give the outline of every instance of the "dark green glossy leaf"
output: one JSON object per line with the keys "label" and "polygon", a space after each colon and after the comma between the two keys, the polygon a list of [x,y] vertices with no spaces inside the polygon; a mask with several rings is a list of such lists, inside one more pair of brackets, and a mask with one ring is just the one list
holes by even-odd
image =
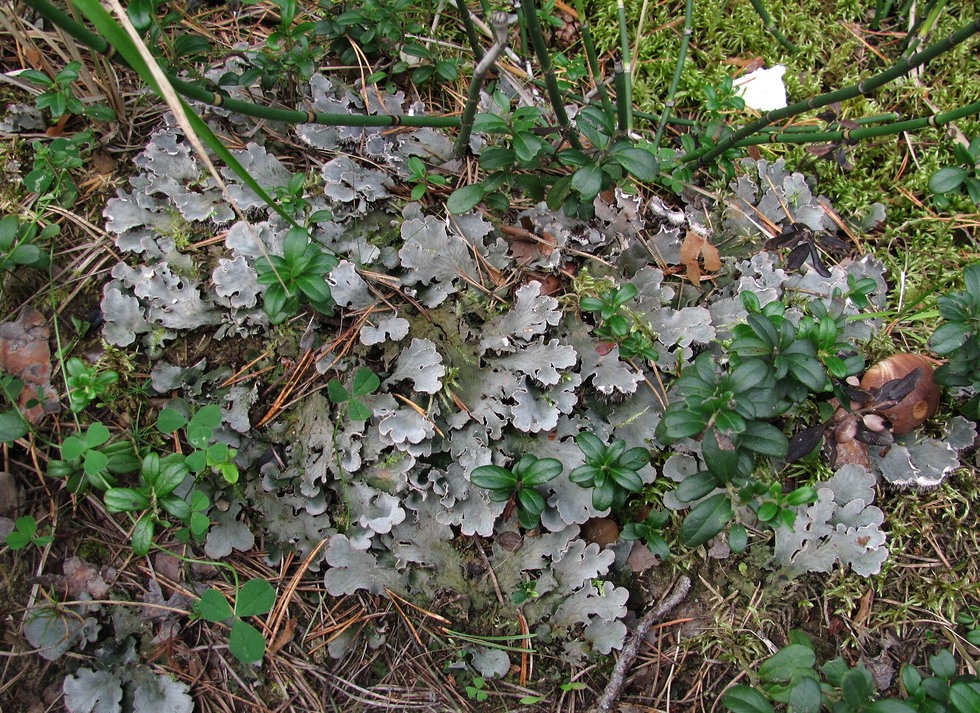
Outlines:
{"label": "dark green glossy leaf", "polygon": [[719,433],[715,428],[711,428],[706,431],[702,440],[702,454],[707,468],[720,482],[731,482],[738,474],[738,451],[735,443],[729,436]]}
{"label": "dark green glossy leaf", "polygon": [[536,490],[532,488],[521,488],[518,492],[518,499],[523,509],[537,518],[546,507],[546,502],[542,495]]}
{"label": "dark green glossy leaf", "polygon": [[133,529],[131,540],[133,551],[137,556],[146,556],[151,548],[155,527],[154,522],[149,513],[145,513],[137,522]]}
{"label": "dark green glossy leaf", "polygon": [[724,529],[733,514],[732,504],[727,493],[718,493],[696,506],[686,517],[680,529],[679,537],[682,543],[690,547],[695,547],[705,543]]}
{"label": "dark green glossy leaf", "polygon": [[104,495],[104,502],[107,510],[112,513],[130,512],[144,510],[150,506],[150,499],[147,493],[131,488],[109,488]]}
{"label": "dark green glossy leaf", "polygon": [[478,466],[472,471],[470,479],[472,483],[480,487],[492,490],[506,491],[511,491],[517,486],[517,479],[512,472],[502,467],[493,465]]}
{"label": "dark green glossy leaf", "polygon": [[597,165],[590,165],[578,169],[573,175],[571,179],[571,189],[579,194],[583,199],[591,201],[602,190],[602,171]]}
{"label": "dark green glossy leaf", "polygon": [[774,709],[765,696],[756,690],[746,685],[737,685],[730,689],[723,697],[723,704],[733,713],[774,713]]}
{"label": "dark green glossy leaf", "polygon": [[620,486],[631,492],[638,492],[643,488],[643,483],[635,470],[619,467],[610,467],[609,474],[614,481]]}
{"label": "dark green glossy leaf", "polygon": [[476,207],[484,199],[484,187],[480,184],[473,184],[459,188],[450,195],[446,203],[447,210],[452,214],[457,215],[465,213]]}
{"label": "dark green glossy leaf", "polygon": [[631,175],[643,182],[650,182],[655,180],[659,172],[659,163],[651,152],[637,148],[618,149],[613,152],[613,158]]}
{"label": "dark green glossy leaf", "polygon": [[746,424],[746,429],[738,436],[738,442],[740,446],[756,453],[776,458],[784,458],[788,452],[789,441],[780,429],[773,425],[762,421],[751,421]]}
{"label": "dark green glossy leaf", "polygon": [[673,405],[669,408],[657,429],[657,438],[661,441],[671,442],[700,433],[705,427],[705,420],[703,415],[687,408],[686,404],[679,404],[678,408],[671,410]]}
{"label": "dark green glossy leaf", "polygon": [[747,530],[744,525],[736,524],[730,527],[728,541],[729,547],[733,553],[739,554],[745,551],[748,541]]}
{"label": "dark green glossy leaf", "polygon": [[615,486],[611,480],[604,480],[595,484],[592,498],[593,506],[596,510],[603,511],[611,508],[615,500],[616,490]]}
{"label": "dark green glossy leaf", "polygon": [[951,685],[949,693],[949,698],[950,702],[958,713],[977,713],[980,709],[980,683],[974,682],[958,682]]}
{"label": "dark green glossy leaf", "polygon": [[677,498],[683,502],[693,502],[703,497],[719,487],[719,482],[715,475],[708,471],[703,471],[687,477],[679,484],[675,491]]}
{"label": "dark green glossy leaf", "polygon": [[575,438],[576,442],[588,461],[598,462],[602,462],[606,453],[606,446],[598,437],[591,433],[586,431],[581,431]]}
{"label": "dark green glossy leaf", "polygon": [[601,472],[599,466],[589,465],[583,465],[572,470],[569,475],[569,480],[578,485],[585,487],[592,487]]}
{"label": "dark green glossy leaf", "polygon": [[563,465],[559,460],[552,458],[540,458],[533,463],[522,476],[522,482],[528,485],[535,486],[548,482],[558,476],[563,471]]}

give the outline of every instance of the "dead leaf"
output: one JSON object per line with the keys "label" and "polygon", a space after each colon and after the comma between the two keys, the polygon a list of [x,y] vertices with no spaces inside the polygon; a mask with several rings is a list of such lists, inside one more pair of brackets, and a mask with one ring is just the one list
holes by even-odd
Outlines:
{"label": "dead leaf", "polygon": [[[33,424],[37,424],[46,413],[58,413],[61,407],[58,397],[50,382],[52,372],[50,351],[48,342],[49,334],[44,316],[35,309],[28,307],[22,311],[17,321],[0,323],[0,370],[15,377],[25,383],[18,402],[24,416]],[[29,409],[26,405],[32,401],[38,402]]]}
{"label": "dead leaf", "polygon": [[[70,557],[64,564],[65,581],[69,596],[76,599],[84,594],[88,594],[94,599],[103,599],[108,592],[109,586],[98,567],[77,557]],[[112,579],[115,570],[106,570]]]}
{"label": "dead leaf", "polygon": [[116,161],[107,153],[103,151],[97,151],[92,154],[92,164],[95,170],[102,176],[109,176],[114,173],[116,166]]}
{"label": "dead leaf", "polygon": [[635,541],[629,554],[627,560],[627,564],[635,573],[639,573],[656,566],[660,564],[660,560],[652,553],[647,545],[639,541]]}
{"label": "dead leaf", "polygon": [[701,270],[698,262],[699,256],[703,257],[704,269],[708,272],[717,272],[721,267],[719,250],[709,242],[707,238],[692,230],[688,230],[680,249],[680,261],[687,269],[688,279],[695,285],[699,285],[701,281]]}
{"label": "dead leaf", "polygon": [[284,628],[280,631],[275,640],[268,648],[268,656],[273,656],[284,646],[292,640],[294,635],[297,624],[297,620],[293,618],[286,620]]}
{"label": "dead leaf", "polygon": [[870,615],[874,596],[873,589],[869,589],[862,597],[861,596],[859,610],[853,622],[859,626],[863,626]]}

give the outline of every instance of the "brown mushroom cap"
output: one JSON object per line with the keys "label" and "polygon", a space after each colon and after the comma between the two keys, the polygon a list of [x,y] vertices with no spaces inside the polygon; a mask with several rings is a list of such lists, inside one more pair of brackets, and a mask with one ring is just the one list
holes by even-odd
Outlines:
{"label": "brown mushroom cap", "polygon": [[888,382],[905,377],[915,369],[922,368],[922,373],[916,386],[902,401],[888,409],[883,409],[879,412],[887,417],[892,426],[892,432],[897,435],[909,433],[920,426],[929,418],[934,415],[939,405],[940,395],[939,387],[934,383],[932,363],[924,356],[908,353],[898,353],[883,359],[868,369],[861,381],[860,387],[867,392],[880,388]]}

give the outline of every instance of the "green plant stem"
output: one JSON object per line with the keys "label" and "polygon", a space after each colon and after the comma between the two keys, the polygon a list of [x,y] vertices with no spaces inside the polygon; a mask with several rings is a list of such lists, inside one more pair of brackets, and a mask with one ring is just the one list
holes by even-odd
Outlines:
{"label": "green plant stem", "polygon": [[614,110],[603,80],[594,42],[582,0],[576,0],[575,6],[580,24],[580,32],[591,74],[604,111],[610,124],[615,120]]}
{"label": "green plant stem", "polygon": [[535,0],[524,0],[521,6],[521,12],[524,17],[530,39],[532,43],[545,80],[549,98],[555,113],[557,122],[570,144],[577,150],[582,150],[583,146],[576,132],[571,125],[564,105],[563,100],[538,21]]}
{"label": "green plant stem", "polygon": [[685,9],[685,22],[673,78],[666,97],[664,110],[659,123],[653,143],[654,153],[659,149],[665,128],[670,114],[674,106],[676,93],[679,85],[693,28],[693,0],[686,0]]}
{"label": "green plant stem", "polygon": [[619,130],[627,134],[631,133],[633,128],[632,103],[632,80],[631,57],[625,11],[624,0],[617,0],[617,11],[619,22],[622,63],[622,77],[617,85],[617,102],[619,121]]}
{"label": "green plant stem", "polygon": [[764,27],[779,43],[792,52],[799,52],[798,47],[793,44],[778,28],[766,9],[761,0],[749,0],[751,5],[762,20]]}
{"label": "green plant stem", "polygon": [[[857,118],[852,120],[853,122],[863,126],[897,121],[901,117],[896,112],[888,112],[882,114],[866,117]],[[807,133],[815,131],[814,127],[810,126],[790,126],[782,129],[782,132],[789,133]]]}
{"label": "green plant stem", "polygon": [[854,142],[868,138],[874,138],[922,129],[927,127],[940,126],[976,114],[980,114],[980,101],[957,109],[934,115],[861,128],[836,131],[814,131],[776,132],[750,137],[734,145],[738,148],[768,143],[778,143],[801,144],[830,141]]}
{"label": "green plant stem", "polygon": [[[245,115],[293,124],[300,123],[313,123],[335,126],[383,127],[399,125],[414,127],[455,128],[460,127],[460,118],[456,116],[368,116],[299,111],[273,108],[228,98],[167,74],[175,90],[187,98]],[[87,29],[46,0],[26,0],[27,4],[47,20],[90,49],[125,67],[132,69],[128,64],[105,39]],[[636,112],[635,116],[646,121],[659,121],[660,115]],[[697,123],[687,119],[671,117],[669,123],[688,126],[692,126]],[[565,92],[562,96],[567,96],[570,100],[585,103],[585,99],[578,95]],[[545,83],[540,80],[533,80],[536,85],[544,87]]]}
{"label": "green plant stem", "polygon": [[495,12],[491,18],[491,22],[495,37],[495,43],[475,68],[469,87],[466,105],[460,120],[460,130],[455,149],[456,156],[461,157],[466,153],[477,108],[479,104],[480,95],[486,76],[506,47],[508,40],[508,19],[505,12]]}
{"label": "green plant stem", "polygon": [[934,27],[939,15],[946,4],[946,0],[930,0],[919,15],[918,19],[909,31],[900,47],[899,52],[903,57],[912,53],[925,39],[928,34]]}
{"label": "green plant stem", "polygon": [[622,98],[628,93],[628,81],[621,64],[618,60],[614,67],[614,87],[616,91],[616,103],[618,124],[620,131],[624,131],[623,127],[629,123],[629,106],[623,102]]}
{"label": "green plant stem", "polygon": [[[453,128],[459,126],[459,117],[441,116],[367,116],[281,109],[263,106],[225,97],[167,74],[168,79],[176,91],[186,98],[249,116],[288,123],[313,123],[331,126],[378,127],[401,126],[443,128]],[[100,36],[88,30],[45,0],[26,0],[27,4],[52,23],[94,51],[131,68],[128,62],[116,53],[116,49]]]}
{"label": "green plant stem", "polygon": [[[529,54],[533,53],[533,49],[530,45],[528,38],[526,21],[522,7],[522,0],[514,0],[513,8],[518,20],[518,34],[521,45],[521,51],[525,53],[525,59]],[[528,0],[530,3],[534,0]]]}
{"label": "green plant stem", "polygon": [[928,62],[967,40],[980,30],[980,17],[976,17],[946,38],[935,43],[911,57],[901,59],[888,69],[854,85],[792,104],[784,108],[768,112],[761,118],[724,137],[714,148],[693,152],[681,158],[682,164],[697,161],[699,165],[708,164],[735,145],[778,121],[795,116],[805,111],[816,109],[862,95],[872,94],[880,87],[909,72],[916,67]]}
{"label": "green plant stem", "polygon": [[478,64],[484,56],[484,51],[468,8],[466,0],[456,0],[457,8],[475,58]]}

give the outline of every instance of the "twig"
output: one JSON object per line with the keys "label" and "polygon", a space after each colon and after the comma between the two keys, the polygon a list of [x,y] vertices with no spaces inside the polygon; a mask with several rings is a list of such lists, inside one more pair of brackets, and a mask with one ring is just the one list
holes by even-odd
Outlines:
{"label": "twig", "polygon": [[506,47],[508,39],[508,18],[505,12],[495,12],[491,18],[495,36],[495,43],[488,52],[484,55],[475,68],[469,87],[467,101],[460,122],[460,132],[457,140],[455,152],[457,157],[461,157],[466,153],[476,111],[478,107],[481,90],[488,72],[493,68],[497,60]]}
{"label": "twig", "polygon": [[681,603],[685,599],[691,588],[691,580],[683,575],[669,596],[658,606],[646,613],[640,621],[630,641],[620,654],[609,681],[599,700],[589,713],[611,713],[616,702],[625,686],[627,670],[631,667],[650,628],[661,620]]}

